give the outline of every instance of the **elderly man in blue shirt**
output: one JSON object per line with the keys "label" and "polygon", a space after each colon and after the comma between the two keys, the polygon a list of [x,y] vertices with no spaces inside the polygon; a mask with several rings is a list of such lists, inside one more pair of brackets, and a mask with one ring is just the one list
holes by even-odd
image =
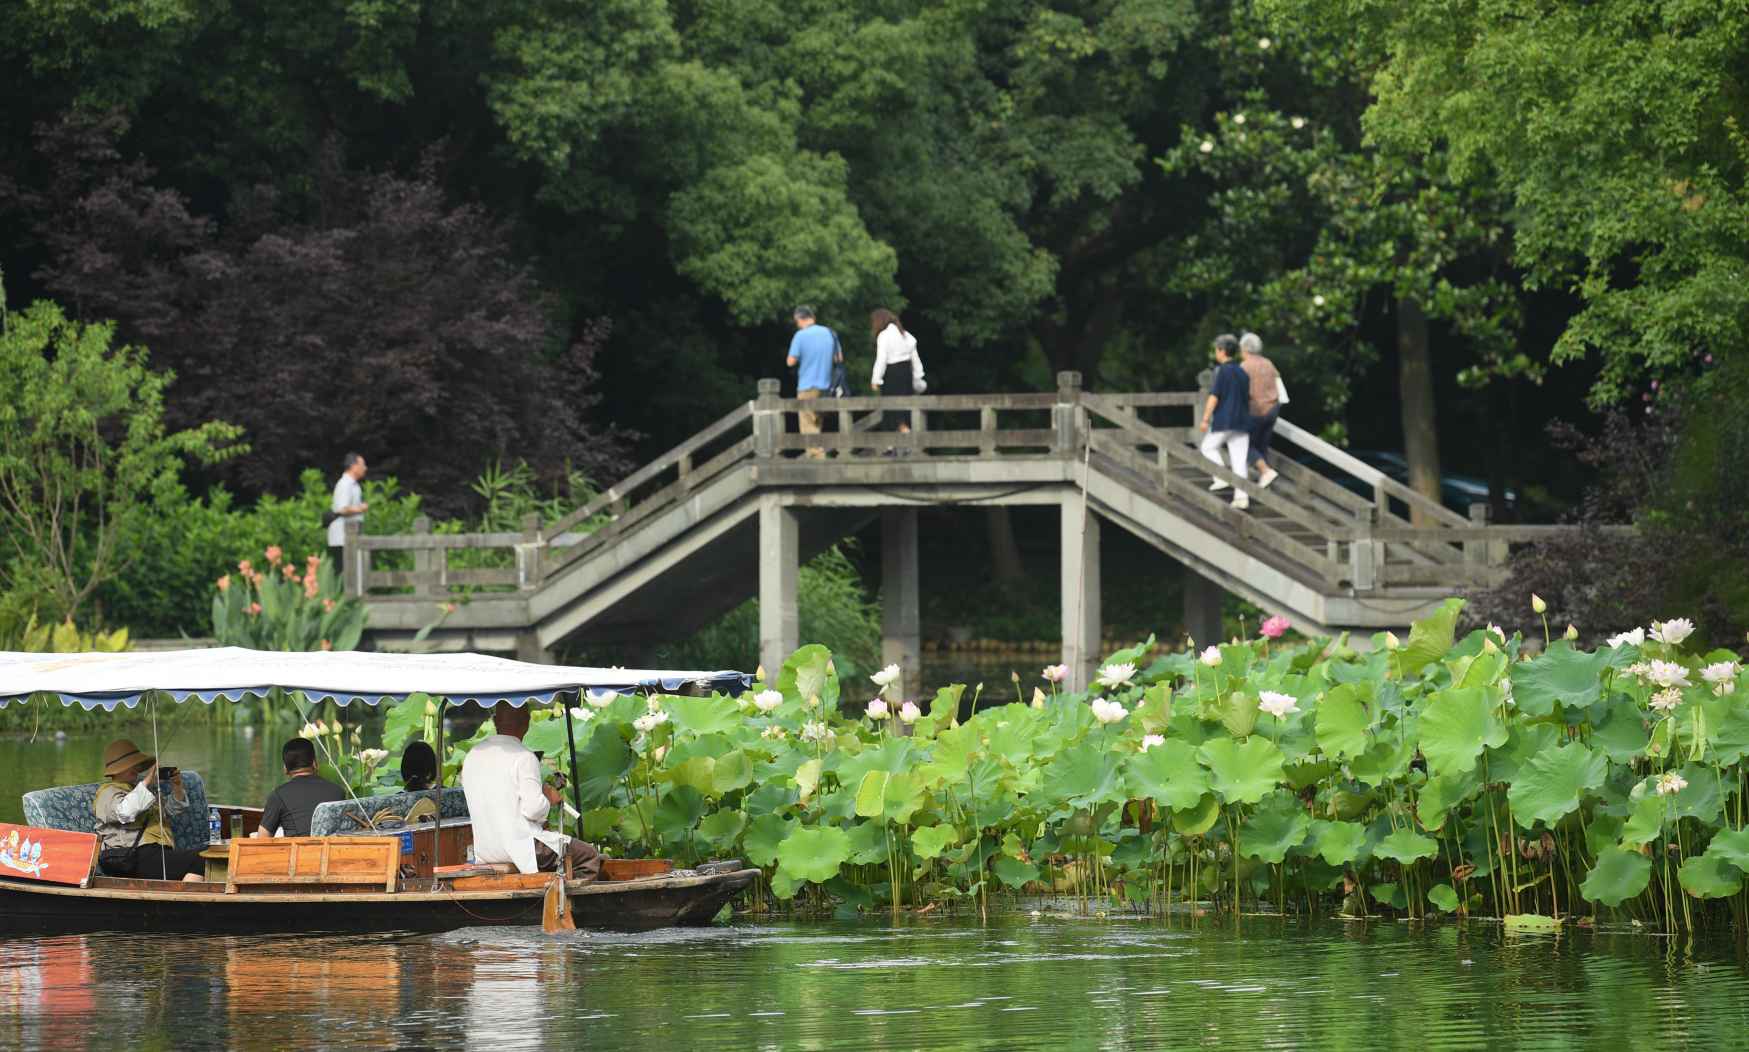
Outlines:
{"label": "elderly man in blue shirt", "polygon": [[[843,360],[838,338],[830,328],[817,323],[813,309],[807,306],[796,307],[793,315],[797,331],[792,338],[787,357],[787,365],[798,368],[797,397],[800,401],[816,399],[831,387],[834,363]],[[820,413],[803,409],[798,414],[800,432],[805,435],[821,433]],[[825,458],[825,449],[811,448],[805,451],[808,457],[818,459]]]}

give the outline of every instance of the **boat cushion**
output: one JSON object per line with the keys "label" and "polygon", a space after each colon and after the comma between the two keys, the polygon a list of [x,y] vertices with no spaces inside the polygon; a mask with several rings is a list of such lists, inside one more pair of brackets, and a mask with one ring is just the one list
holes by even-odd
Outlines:
{"label": "boat cushion", "polygon": [[[89,833],[97,832],[94,806],[95,795],[101,783],[88,783],[79,785],[59,786],[25,793],[22,798],[25,821],[29,826]],[[188,805],[184,810],[166,816],[177,847],[186,850],[199,850],[207,846],[209,840],[208,805],[202,777],[197,772],[184,768],[182,774]]]}
{"label": "boat cushion", "polygon": [[[350,800],[327,802],[317,805],[311,817],[310,835],[316,837],[340,835],[370,828],[367,818],[374,818],[385,811],[398,816],[405,816],[416,801],[430,799],[430,790],[416,792],[399,792]],[[447,818],[467,818],[469,814],[463,789],[450,787],[442,790],[442,817]]]}

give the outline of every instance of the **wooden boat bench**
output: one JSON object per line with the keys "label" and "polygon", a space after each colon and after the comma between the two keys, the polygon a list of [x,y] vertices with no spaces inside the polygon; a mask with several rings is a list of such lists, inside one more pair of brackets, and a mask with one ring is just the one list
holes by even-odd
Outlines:
{"label": "wooden boat bench", "polygon": [[[94,803],[99,782],[47,788],[24,793],[22,799],[25,824],[29,826],[93,834],[96,830]],[[208,815],[209,805],[203,779],[199,773],[185,768],[182,772],[184,788],[188,801],[186,809],[165,816],[177,848],[197,851],[207,846],[209,838]]]}
{"label": "wooden boat bench", "polygon": [[241,890],[345,890],[350,887],[366,890],[397,891],[402,846],[399,837],[352,837],[240,838],[231,842],[225,893],[233,894]]}

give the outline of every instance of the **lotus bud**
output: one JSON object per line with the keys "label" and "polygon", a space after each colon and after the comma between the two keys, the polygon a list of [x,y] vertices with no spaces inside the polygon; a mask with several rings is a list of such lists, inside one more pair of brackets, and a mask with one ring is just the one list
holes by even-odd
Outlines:
{"label": "lotus bud", "polygon": [[1563,638],[1569,641],[1577,641],[1579,637],[1578,631],[1573,624],[1569,624],[1565,630]]}
{"label": "lotus bud", "polygon": [[1401,648],[1401,641],[1393,632],[1387,631],[1385,634],[1385,645],[1387,650],[1391,651],[1395,651]]}
{"label": "lotus bud", "polygon": [[425,705],[425,716],[430,717],[435,717],[438,711],[437,706],[433,701],[428,700]]}
{"label": "lotus bud", "polygon": [[1046,707],[1046,696],[1041,688],[1035,687],[1031,700],[1031,707],[1035,709],[1042,709]]}
{"label": "lotus bud", "polygon": [[766,674],[762,663],[756,667],[754,675],[755,680],[761,682],[765,681]]}
{"label": "lotus bud", "polygon": [[1020,683],[1020,678],[1017,671],[1011,671],[1011,682],[1017,685]]}
{"label": "lotus bud", "polygon": [[1539,615],[1546,613],[1547,609],[1547,603],[1539,596],[1533,593],[1531,596],[1531,605],[1533,612]]}

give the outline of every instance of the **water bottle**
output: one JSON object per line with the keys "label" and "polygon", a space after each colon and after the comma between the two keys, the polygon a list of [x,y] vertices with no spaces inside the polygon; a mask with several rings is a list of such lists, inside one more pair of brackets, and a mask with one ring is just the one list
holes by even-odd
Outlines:
{"label": "water bottle", "polygon": [[209,845],[222,844],[221,825],[219,810],[212,806],[209,810]]}

